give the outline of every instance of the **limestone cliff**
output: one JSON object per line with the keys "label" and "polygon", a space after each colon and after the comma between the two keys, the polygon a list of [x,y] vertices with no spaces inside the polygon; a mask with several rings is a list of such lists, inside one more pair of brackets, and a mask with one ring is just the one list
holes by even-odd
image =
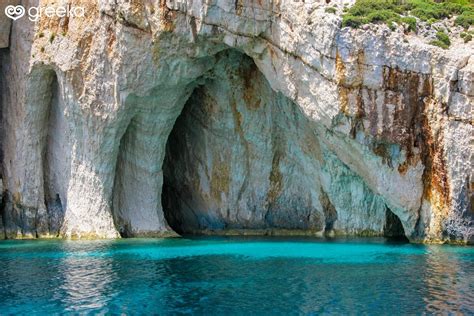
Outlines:
{"label": "limestone cliff", "polygon": [[[62,236],[77,238],[110,238],[122,236],[165,236],[180,233],[281,233],[371,235],[404,235],[413,241],[466,241],[472,237],[472,115],[474,63],[473,43],[457,43],[447,50],[429,45],[416,35],[379,25],[360,30],[341,28],[341,15],[328,13],[319,1],[201,0],[91,0],[74,1],[85,9],[86,17],[64,18],[41,17],[36,23],[24,18],[12,23],[9,48],[1,50],[1,135],[4,200],[1,214],[6,238]],[[39,5],[58,5],[56,1],[41,1]],[[38,1],[29,1],[26,6],[38,5]]]}

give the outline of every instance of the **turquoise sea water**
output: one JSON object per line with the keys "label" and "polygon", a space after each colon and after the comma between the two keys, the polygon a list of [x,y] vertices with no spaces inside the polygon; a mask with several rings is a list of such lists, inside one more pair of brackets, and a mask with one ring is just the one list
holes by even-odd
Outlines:
{"label": "turquoise sea water", "polygon": [[109,241],[0,241],[0,314],[150,314],[223,314],[227,315],[298,314],[359,314],[388,315],[434,313],[453,313],[474,314],[474,247],[429,246],[394,243],[379,239],[336,240],[261,238],[134,239]]}

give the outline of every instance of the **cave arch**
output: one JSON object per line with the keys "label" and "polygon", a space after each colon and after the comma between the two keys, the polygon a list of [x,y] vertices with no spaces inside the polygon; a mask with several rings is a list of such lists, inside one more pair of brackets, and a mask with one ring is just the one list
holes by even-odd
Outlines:
{"label": "cave arch", "polygon": [[119,141],[115,169],[112,198],[112,212],[115,228],[122,237],[159,237],[176,235],[168,225],[164,217],[161,204],[162,176],[161,168],[164,155],[166,140],[177,118],[193,89],[193,84],[184,84],[170,89],[158,87],[148,95],[143,96],[129,95],[125,102],[126,114],[123,118],[117,132]]}
{"label": "cave arch", "polygon": [[[391,211],[387,221],[387,208],[384,199],[370,190],[363,179],[352,171],[321,141],[320,129],[301,110],[294,102],[273,89],[250,57],[234,49],[230,49],[216,55],[216,64],[194,90],[176,121],[167,141],[166,152],[163,162],[163,185],[161,197],[164,215],[171,228],[181,234],[232,233],[330,235],[339,234],[388,236],[389,229],[401,222]],[[387,229],[387,222],[395,225]],[[399,234],[399,230],[389,233]]]}

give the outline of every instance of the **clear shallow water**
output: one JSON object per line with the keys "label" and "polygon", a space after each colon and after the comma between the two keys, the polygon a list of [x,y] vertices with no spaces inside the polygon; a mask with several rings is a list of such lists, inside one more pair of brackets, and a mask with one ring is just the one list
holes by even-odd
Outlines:
{"label": "clear shallow water", "polygon": [[0,241],[0,314],[106,313],[147,314],[347,314],[413,314],[447,312],[474,314],[474,247],[434,246],[388,243],[381,239],[331,241],[307,239],[225,238],[210,238],[184,239],[142,239],[107,241]]}

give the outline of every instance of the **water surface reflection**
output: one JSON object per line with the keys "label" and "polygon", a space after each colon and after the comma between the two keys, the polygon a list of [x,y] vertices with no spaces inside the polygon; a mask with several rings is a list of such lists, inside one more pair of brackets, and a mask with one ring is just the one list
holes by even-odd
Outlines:
{"label": "water surface reflection", "polygon": [[[435,313],[441,311],[447,312],[468,313],[474,311],[474,263],[471,256],[461,253],[454,254],[450,251],[446,251],[443,247],[437,246],[427,246],[428,249],[424,266],[424,280],[426,288],[426,293],[424,297],[424,301],[426,305],[426,312],[431,313]],[[445,246],[450,248],[454,247]]]}
{"label": "water surface reflection", "polygon": [[474,247],[428,246],[386,243],[382,240],[345,240],[327,241],[306,239],[224,238],[202,239],[132,240],[82,242],[48,241],[0,241],[0,314],[108,313],[177,314],[181,313],[206,314],[366,314],[474,313]]}
{"label": "water surface reflection", "polygon": [[[55,292],[55,300],[61,301],[65,307],[65,312],[78,312],[92,310],[104,310],[117,294],[118,289],[114,288],[113,283],[117,278],[113,264],[114,260],[113,257],[106,255],[110,248],[112,242],[89,243],[69,242],[62,243],[61,252],[65,254],[59,261],[58,265],[58,272],[62,284],[59,287]],[[92,256],[88,255],[91,250],[99,255]]]}

